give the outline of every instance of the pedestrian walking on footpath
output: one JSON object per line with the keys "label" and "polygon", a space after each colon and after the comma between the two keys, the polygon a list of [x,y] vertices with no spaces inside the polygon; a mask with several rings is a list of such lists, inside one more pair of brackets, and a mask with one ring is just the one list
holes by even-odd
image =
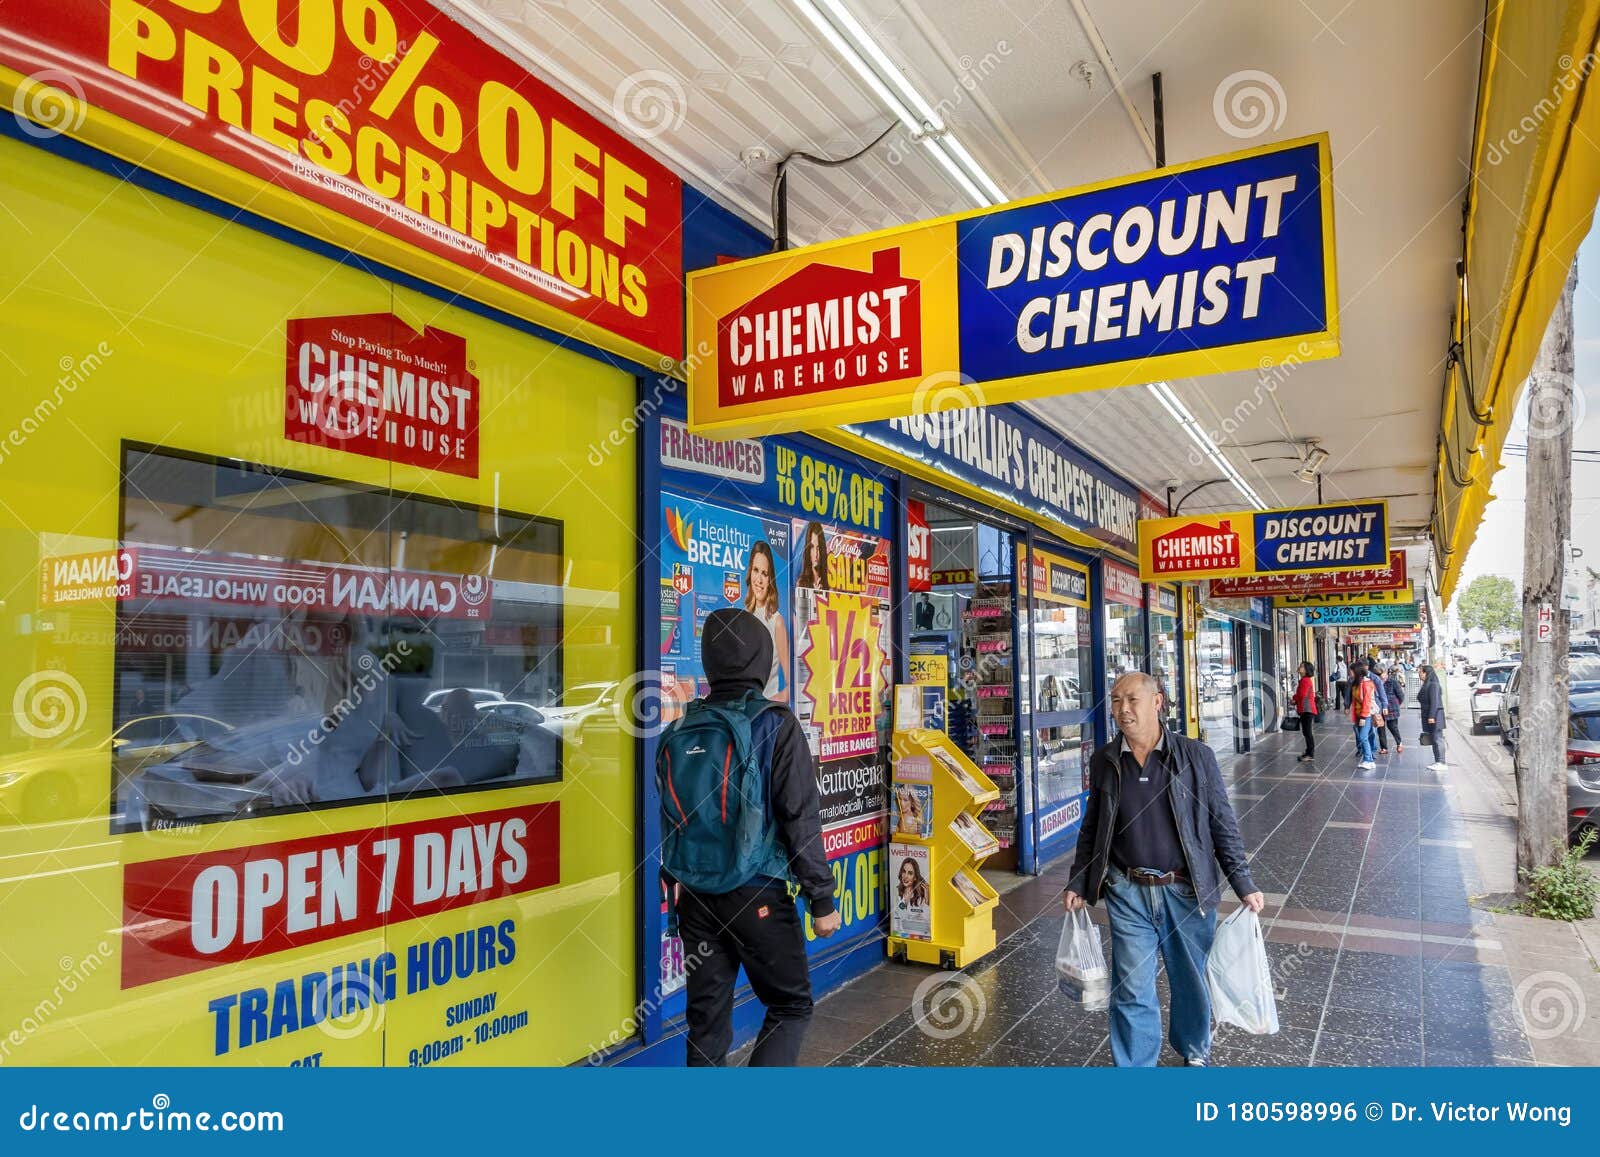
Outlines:
{"label": "pedestrian walking on footpath", "polygon": [[1377,702],[1375,684],[1367,675],[1366,664],[1359,660],[1350,667],[1351,718],[1358,750],[1358,769],[1371,770],[1376,769],[1374,728],[1381,715]]}
{"label": "pedestrian walking on footpath", "polygon": [[1422,681],[1417,692],[1424,740],[1429,743],[1433,751],[1434,761],[1428,766],[1431,771],[1444,772],[1449,770],[1447,761],[1442,686],[1438,676],[1431,664],[1423,664],[1418,668]]}
{"label": "pedestrian walking on footpath", "polygon": [[1315,742],[1314,727],[1318,719],[1318,707],[1314,684],[1315,668],[1311,662],[1302,662],[1298,669],[1300,678],[1294,695],[1294,705],[1299,718],[1305,749],[1298,762],[1312,762],[1315,756]]}
{"label": "pedestrian walking on footpath", "polygon": [[1349,691],[1349,669],[1343,657],[1336,658],[1333,673],[1336,695],[1336,709],[1343,710],[1350,706]]}
{"label": "pedestrian walking on footpath", "polygon": [[1111,710],[1121,734],[1095,752],[1089,765],[1090,785],[1072,874],[1062,902],[1069,913],[1104,898],[1111,936],[1110,1042],[1116,1065],[1155,1067],[1161,1050],[1162,1017],[1157,988],[1157,957],[1165,964],[1171,996],[1168,1040],[1188,1066],[1203,1067],[1209,1063],[1212,1035],[1207,969],[1224,877],[1247,908],[1259,913],[1265,899],[1252,880],[1248,859],[1214,753],[1207,745],[1164,728],[1165,700],[1155,679],[1139,671],[1119,676],[1111,692]]}
{"label": "pedestrian walking on footpath", "polygon": [[821,836],[821,805],[814,764],[801,726],[792,711],[765,698],[773,661],[773,635],[759,617],[745,610],[723,608],[706,617],[701,640],[703,663],[711,694],[694,702],[662,735],[656,766],[663,835],[662,862],[671,901],[669,927],[676,922],[684,946],[687,996],[687,1061],[690,1066],[725,1066],[733,1035],[732,1017],[735,986],[741,967],[766,1012],[749,1064],[754,1067],[796,1065],[813,1006],[804,931],[788,882],[795,881],[807,901],[817,936],[830,937],[841,924]]}

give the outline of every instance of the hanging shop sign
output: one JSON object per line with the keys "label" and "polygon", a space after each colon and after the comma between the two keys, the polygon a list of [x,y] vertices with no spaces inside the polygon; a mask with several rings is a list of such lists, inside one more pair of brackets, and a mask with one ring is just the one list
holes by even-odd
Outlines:
{"label": "hanging shop sign", "polygon": [[1290,574],[1262,574],[1248,577],[1210,580],[1209,592],[1212,597],[1289,596],[1325,593],[1402,590],[1408,586],[1406,558],[1404,550],[1390,550],[1388,567],[1365,570],[1337,570],[1318,573]]}
{"label": "hanging shop sign", "polygon": [[1335,356],[1339,353],[1328,138],[1323,134],[914,225],[699,270],[689,276],[691,426],[728,433],[810,429],[987,401],[994,403]]}
{"label": "hanging shop sign", "polygon": [[418,334],[397,317],[387,313],[292,319],[288,322],[284,435],[289,440],[475,478],[478,474],[479,382],[469,369],[465,338],[429,326]]}
{"label": "hanging shop sign", "polygon": [[235,204],[629,356],[655,362],[681,358],[681,184],[671,170],[447,16],[417,0],[367,0],[355,5],[313,0],[279,21],[282,5],[247,2],[64,4],[51,0],[15,0],[0,34],[0,95],[20,109],[41,84],[76,102],[66,132]]}
{"label": "hanging shop sign", "polygon": [[844,427],[853,440],[869,444],[868,454],[947,484],[953,479],[1023,517],[1055,523],[1083,533],[1095,540],[1131,552],[1136,545],[1140,494],[1136,487],[1015,406],[978,406],[973,408],[922,412],[871,424]]}
{"label": "hanging shop sign", "polygon": [[1411,604],[1416,602],[1416,592],[1410,583],[1403,588],[1396,590],[1330,592],[1314,594],[1279,596],[1274,601],[1279,608],[1295,609],[1317,607]]}
{"label": "hanging shop sign", "polygon": [[1313,608],[1303,610],[1304,621],[1307,626],[1332,626],[1398,624],[1413,624],[1420,621],[1416,603],[1402,605],[1394,604]]}
{"label": "hanging shop sign", "polygon": [[1271,573],[1302,573],[1387,567],[1390,554],[1387,538],[1387,507],[1384,501],[1293,508],[1191,515],[1138,522],[1140,569],[1146,582],[1167,578],[1226,578]]}

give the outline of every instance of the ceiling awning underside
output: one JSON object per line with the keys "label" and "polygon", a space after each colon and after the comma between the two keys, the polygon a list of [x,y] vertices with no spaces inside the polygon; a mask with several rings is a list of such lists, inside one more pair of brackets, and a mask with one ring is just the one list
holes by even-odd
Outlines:
{"label": "ceiling awning underside", "polygon": [[1448,603],[1480,522],[1516,406],[1578,247],[1588,232],[1600,184],[1600,97],[1593,74],[1600,65],[1600,0],[1491,0],[1487,15],[1471,180],[1466,212],[1465,273],[1455,327],[1463,356],[1452,360],[1446,375],[1432,531],[1439,564],[1439,598]]}

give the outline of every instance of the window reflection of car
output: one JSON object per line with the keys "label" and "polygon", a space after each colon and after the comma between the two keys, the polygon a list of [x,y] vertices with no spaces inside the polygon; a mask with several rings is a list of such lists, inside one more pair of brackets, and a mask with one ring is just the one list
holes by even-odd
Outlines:
{"label": "window reflection of car", "polygon": [[618,726],[615,709],[617,684],[613,682],[581,684],[568,688],[560,701],[540,708],[545,718],[545,726],[557,731],[569,742],[581,745],[586,739],[603,730],[616,730]]}
{"label": "window reflection of car", "polygon": [[[320,804],[366,802],[455,789],[552,782],[562,777],[560,735],[517,710],[481,712],[473,697],[471,688],[454,688],[425,694],[423,680],[393,675],[390,689],[350,697],[325,714],[290,716],[243,727],[143,771],[129,787],[124,805],[126,822],[133,826],[160,827],[299,809]],[[430,698],[439,704],[437,711],[424,706]]]}
{"label": "window reflection of car", "polygon": [[227,732],[230,725],[206,716],[190,714],[155,714],[130,718],[100,741],[84,741],[80,735],[63,741],[55,750],[31,752],[0,762],[0,823],[37,823],[97,813],[103,815],[107,799],[106,760],[110,756],[113,792],[148,764],[160,763],[210,737]]}
{"label": "window reflection of car", "polygon": [[475,688],[445,688],[427,694],[422,701],[422,706],[435,711],[440,710],[447,697],[464,693],[470,696],[475,706],[507,701],[501,692],[489,689]]}

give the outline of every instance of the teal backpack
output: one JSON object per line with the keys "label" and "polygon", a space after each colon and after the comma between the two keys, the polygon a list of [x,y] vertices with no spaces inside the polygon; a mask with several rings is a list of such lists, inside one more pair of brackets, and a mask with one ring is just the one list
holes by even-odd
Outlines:
{"label": "teal backpack", "polygon": [[662,734],[657,752],[656,774],[662,814],[662,867],[667,876],[694,891],[715,895],[729,892],[760,876],[789,880],[788,858],[780,841],[769,798],[769,775],[761,757],[764,749],[770,753],[780,716],[764,714],[776,705],[752,692],[737,701],[715,704],[696,699]]}

